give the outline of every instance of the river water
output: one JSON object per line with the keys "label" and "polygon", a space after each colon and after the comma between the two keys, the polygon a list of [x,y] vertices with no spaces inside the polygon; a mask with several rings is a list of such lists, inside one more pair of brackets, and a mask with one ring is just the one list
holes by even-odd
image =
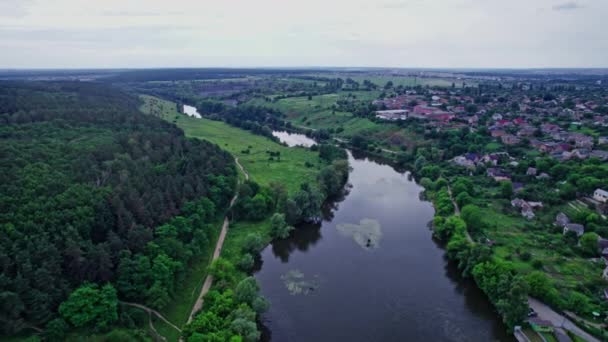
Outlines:
{"label": "river water", "polygon": [[310,147],[316,144],[315,140],[310,138],[305,135],[301,134],[290,133],[285,131],[272,131],[272,135],[278,138],[282,142],[286,143],[289,147],[299,146]]}
{"label": "river water", "polygon": [[288,239],[275,241],[261,253],[262,264],[255,275],[261,287],[261,292],[271,303],[270,310],[261,317],[264,327],[263,340],[285,341],[512,341],[484,294],[469,280],[463,280],[454,266],[446,260],[444,251],[433,239],[427,223],[433,219],[434,210],[430,202],[420,199],[420,193],[424,190],[406,173],[399,173],[388,165],[348,153],[352,169],[349,180],[348,193],[325,208],[322,224],[299,226]]}
{"label": "river water", "polygon": [[201,114],[198,112],[196,107],[191,106],[187,105],[183,105],[183,111],[186,115],[197,118],[202,118]]}

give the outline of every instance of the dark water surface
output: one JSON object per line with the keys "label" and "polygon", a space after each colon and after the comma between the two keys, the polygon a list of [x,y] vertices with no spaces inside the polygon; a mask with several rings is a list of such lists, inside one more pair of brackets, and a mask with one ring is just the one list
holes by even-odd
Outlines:
{"label": "dark water surface", "polygon": [[366,159],[359,159],[349,156],[353,170],[349,176],[350,192],[327,208],[323,224],[301,226],[287,239],[275,242],[262,252],[262,267],[256,274],[264,296],[270,300],[271,308],[262,318],[266,331],[264,340],[278,341],[511,341],[498,317],[485,297],[471,282],[461,279],[454,265],[447,262],[443,251],[432,238],[428,225],[435,213],[431,203],[420,199],[421,188],[405,174],[396,172],[392,167]]}

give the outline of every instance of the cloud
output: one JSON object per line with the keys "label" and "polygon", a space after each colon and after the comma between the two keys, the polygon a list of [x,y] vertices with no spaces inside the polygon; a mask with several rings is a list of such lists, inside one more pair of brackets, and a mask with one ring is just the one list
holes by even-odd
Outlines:
{"label": "cloud", "polygon": [[563,11],[580,9],[584,8],[584,6],[574,1],[571,1],[559,4],[553,6],[552,9],[556,11]]}
{"label": "cloud", "polygon": [[102,16],[115,17],[152,17],[169,16],[174,15],[178,16],[188,14],[184,11],[104,11],[100,13]]}
{"label": "cloud", "polygon": [[28,14],[28,5],[33,1],[29,0],[0,0],[0,17],[14,17],[18,18],[23,17]]}

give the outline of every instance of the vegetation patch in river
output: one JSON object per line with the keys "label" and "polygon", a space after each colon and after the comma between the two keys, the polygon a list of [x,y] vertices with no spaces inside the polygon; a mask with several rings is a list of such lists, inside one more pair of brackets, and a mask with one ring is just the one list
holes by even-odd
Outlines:
{"label": "vegetation patch in river", "polygon": [[313,277],[316,279],[307,280],[304,275],[300,270],[295,269],[289,271],[281,277],[287,289],[291,295],[298,295],[300,294],[307,295],[315,291],[319,286],[318,276],[316,275]]}
{"label": "vegetation patch in river", "polygon": [[377,248],[382,237],[381,225],[377,220],[366,218],[360,221],[359,224],[354,224],[346,223],[337,225],[338,231],[344,235],[350,237],[360,246],[365,249],[372,249]]}

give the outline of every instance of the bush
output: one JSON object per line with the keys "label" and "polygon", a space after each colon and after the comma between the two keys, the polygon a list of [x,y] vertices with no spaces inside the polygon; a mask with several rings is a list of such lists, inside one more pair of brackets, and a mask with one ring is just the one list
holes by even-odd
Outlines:
{"label": "bush", "polygon": [[245,253],[241,258],[239,261],[237,266],[242,270],[246,272],[250,271],[253,267],[255,263],[254,257],[249,253]]}
{"label": "bush", "polygon": [[256,233],[251,233],[246,236],[243,246],[243,249],[246,253],[255,254],[259,253],[265,246],[265,244],[260,235]]}

